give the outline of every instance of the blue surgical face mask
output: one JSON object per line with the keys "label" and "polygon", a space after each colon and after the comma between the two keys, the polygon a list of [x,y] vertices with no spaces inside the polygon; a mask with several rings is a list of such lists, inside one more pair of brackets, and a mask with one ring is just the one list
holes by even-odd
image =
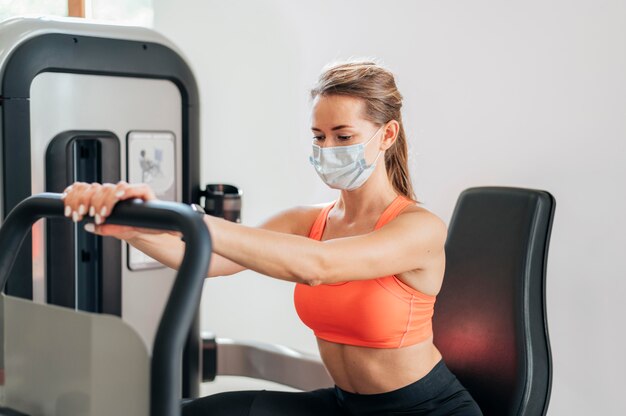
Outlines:
{"label": "blue surgical face mask", "polygon": [[364,152],[366,147],[374,138],[379,133],[383,126],[381,126],[371,138],[367,142],[346,146],[336,146],[323,148],[317,145],[313,144],[313,153],[309,158],[309,160],[322,180],[331,188],[345,190],[352,190],[356,189],[365,183],[375,168],[377,160],[382,152],[381,150],[372,164],[367,165]]}

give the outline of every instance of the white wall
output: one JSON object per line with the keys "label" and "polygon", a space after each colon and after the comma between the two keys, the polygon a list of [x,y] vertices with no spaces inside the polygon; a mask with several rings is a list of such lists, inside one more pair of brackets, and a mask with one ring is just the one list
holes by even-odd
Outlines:
{"label": "white wall", "polygon": [[[310,204],[332,199],[335,194],[324,187],[307,161],[310,148],[308,91],[325,62],[356,56],[376,56],[395,72],[405,103],[404,115],[412,153],[411,169],[419,199],[448,223],[458,194],[468,186],[505,185],[545,189],[556,195],[557,205],[548,269],[548,314],[555,372],[549,415],[603,415],[626,414],[626,406],[620,396],[625,386],[626,280],[626,196],[626,3],[618,0],[438,1],[312,1],[268,0],[257,1],[155,0],[155,27],[179,45],[193,66],[202,93],[203,182],[231,182],[245,189],[243,222],[253,226],[277,211],[298,204]],[[203,309],[203,327],[221,336],[281,343],[310,352],[315,351],[314,337],[299,321],[292,307],[292,285],[249,272],[206,282]]]}

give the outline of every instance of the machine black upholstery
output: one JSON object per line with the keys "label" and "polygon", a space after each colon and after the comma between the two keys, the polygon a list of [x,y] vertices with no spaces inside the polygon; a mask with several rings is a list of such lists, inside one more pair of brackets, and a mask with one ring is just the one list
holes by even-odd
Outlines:
{"label": "machine black upholstery", "polygon": [[485,415],[546,415],[550,395],[552,367],[545,308],[545,274],[550,234],[555,207],[555,198],[546,191],[503,187],[468,188],[460,195],[449,225],[446,247],[446,270],[443,286],[437,300],[433,322],[436,346],[440,349],[447,364],[477,401]]}

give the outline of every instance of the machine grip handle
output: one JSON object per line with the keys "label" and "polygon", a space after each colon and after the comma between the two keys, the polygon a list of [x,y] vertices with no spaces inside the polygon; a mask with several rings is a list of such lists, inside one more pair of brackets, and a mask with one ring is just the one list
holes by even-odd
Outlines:
{"label": "machine grip handle", "polygon": [[[212,248],[210,233],[201,216],[187,205],[179,203],[160,201],[151,201],[145,202],[137,199],[123,201],[116,204],[106,223],[160,229],[181,232],[186,243],[184,256],[158,327],[154,343],[151,364],[151,376],[150,415],[155,416],[180,416],[181,376],[181,358],[185,342],[200,301],[203,282],[208,273]],[[27,198],[21,202],[9,213],[0,229],[0,290],[4,290],[5,285],[20,247],[32,224],[41,218],[64,218],[64,204],[59,193],[42,193]]]}

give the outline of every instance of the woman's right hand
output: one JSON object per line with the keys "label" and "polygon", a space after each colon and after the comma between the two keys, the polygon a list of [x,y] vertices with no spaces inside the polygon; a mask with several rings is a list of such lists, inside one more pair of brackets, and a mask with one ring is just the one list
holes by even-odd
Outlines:
{"label": "woman's right hand", "polygon": [[66,188],[62,196],[65,207],[64,214],[75,222],[81,221],[87,215],[94,218],[95,225],[89,224],[85,225],[86,230],[102,236],[110,236],[127,241],[137,237],[141,234],[159,234],[164,232],[162,231],[135,227],[110,224],[105,224],[106,219],[112,211],[116,203],[123,200],[137,198],[147,201],[157,199],[151,188],[145,184],[131,184],[121,181],[116,184],[104,183],[106,184],[76,182]]}

